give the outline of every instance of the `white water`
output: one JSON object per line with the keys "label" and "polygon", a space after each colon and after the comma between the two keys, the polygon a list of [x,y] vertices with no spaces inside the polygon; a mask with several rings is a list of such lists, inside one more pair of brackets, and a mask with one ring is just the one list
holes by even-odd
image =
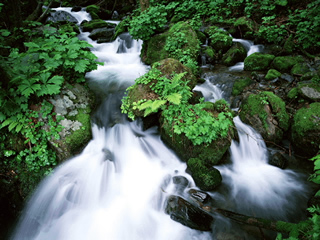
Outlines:
{"label": "white water", "polygon": [[[172,220],[164,212],[164,203],[167,196],[176,193],[170,179],[175,175],[184,175],[190,182],[190,188],[195,186],[189,174],[185,174],[186,164],[181,162],[161,141],[155,128],[144,132],[138,122],[128,123],[119,110],[120,100],[124,90],[138,77],[147,71],[148,67],[141,63],[139,56],[141,41],[129,41],[126,35],[112,43],[98,44],[87,38],[88,34],[84,33],[80,37],[89,41],[93,46],[92,50],[105,64],[87,75],[91,87],[105,100],[94,117],[93,138],[81,154],[69,160],[55,170],[53,174],[43,181],[31,199],[12,239],[17,240],[161,240],[215,239],[210,233],[204,233],[190,229]],[[294,200],[297,192],[303,193],[303,187],[298,181],[297,174],[291,171],[283,171],[267,164],[267,155],[263,141],[251,141],[251,136],[255,139],[260,139],[257,134],[238,120],[234,120],[240,132],[240,144],[233,142],[230,150],[233,164],[218,167],[224,178],[223,182],[231,192],[222,197],[223,202],[233,202],[233,206],[227,209],[255,215],[284,218],[297,206]],[[208,86],[206,100],[213,101],[222,98],[217,87]]]}

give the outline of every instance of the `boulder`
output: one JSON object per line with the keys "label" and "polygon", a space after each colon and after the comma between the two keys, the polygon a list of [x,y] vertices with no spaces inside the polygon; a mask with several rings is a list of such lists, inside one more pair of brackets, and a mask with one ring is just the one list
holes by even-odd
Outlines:
{"label": "boulder", "polygon": [[318,103],[313,103],[306,107],[299,109],[294,116],[291,132],[291,139],[297,153],[306,157],[312,157],[319,152],[320,138],[320,103],[316,102]]}
{"label": "boulder", "polygon": [[280,77],[281,75],[282,74],[278,71],[274,69],[270,69],[267,73],[265,77],[266,80],[270,81]]}
{"label": "boulder", "polygon": [[207,46],[203,48],[203,52],[206,59],[206,62],[209,63],[214,64],[218,58],[218,54],[216,52],[212,47],[208,46]]}
{"label": "boulder", "polygon": [[97,40],[101,43],[102,42],[111,42],[113,38],[114,33],[114,29],[104,28],[97,28],[99,29],[95,29],[90,33],[89,37],[93,40]]}
{"label": "boulder", "polygon": [[174,176],[172,179],[173,183],[175,184],[175,188],[178,193],[181,194],[182,194],[185,189],[186,189],[189,184],[189,182],[187,178],[183,176]]}
{"label": "boulder", "polygon": [[291,72],[291,74],[294,75],[303,76],[303,75],[308,73],[312,71],[311,70],[308,64],[309,63],[304,62],[300,62],[296,64],[292,67]]}
{"label": "boulder", "polygon": [[207,167],[200,159],[196,158],[190,158],[187,162],[188,169],[191,173],[191,175],[194,180],[196,184],[201,190],[206,191],[211,191],[213,190],[221,184],[222,180],[222,178],[220,172],[216,169],[212,167]]}
{"label": "boulder", "polygon": [[84,32],[90,32],[94,30],[94,29],[105,28],[112,28],[112,29],[116,27],[118,25],[111,23],[109,23],[103,20],[99,19],[94,19],[96,20],[88,21],[81,23],[81,27]]}
{"label": "boulder", "polygon": [[287,96],[288,96],[289,99],[298,99],[302,98],[310,102],[320,102],[320,88],[319,84],[311,83],[299,83],[297,87],[290,90]]}
{"label": "boulder", "polygon": [[[196,32],[192,28],[187,22],[179,22],[172,26],[169,30],[163,33],[151,37],[148,41],[144,41],[143,46],[141,53],[141,57],[143,61],[147,64],[151,64],[166,58],[174,58],[180,60],[183,56],[184,50],[188,50],[188,57],[192,60],[196,61],[198,57],[200,49],[198,38]],[[186,43],[182,45],[180,44],[174,45],[174,50],[171,44],[175,44],[182,41],[181,36],[183,36],[183,39]],[[175,33],[179,33],[178,35]]]}
{"label": "boulder", "polygon": [[244,63],[244,70],[250,71],[254,71],[267,70],[275,57],[274,55],[269,54],[265,54],[257,52],[255,53],[254,53],[245,58]]}
{"label": "boulder", "polygon": [[216,51],[224,53],[225,52],[229,50],[232,45],[232,37],[228,35],[230,34],[222,29],[221,29],[216,26],[210,26],[206,31],[209,37],[209,45],[215,49]]}
{"label": "boulder", "polygon": [[240,78],[236,79],[233,85],[232,92],[232,96],[236,96],[241,94],[245,88],[253,83],[253,80],[247,77],[245,78]]}
{"label": "boulder", "polygon": [[192,199],[201,205],[205,204],[209,204],[213,201],[212,200],[211,196],[207,193],[202,191],[200,191],[196,189],[190,189],[188,192],[191,198]]}
{"label": "boulder", "polygon": [[224,54],[222,60],[223,64],[227,65],[228,66],[232,66],[239,62],[243,62],[247,55],[246,49],[244,47],[241,43],[237,42],[235,42],[231,48]]}
{"label": "boulder", "polygon": [[286,111],[285,102],[280,98],[271,92],[262,92],[258,94],[249,94],[244,100],[241,106],[240,113],[240,117],[243,122],[251,126],[262,135],[263,139],[268,143],[278,143],[282,140],[284,133],[288,130],[289,124],[289,116]]}
{"label": "boulder", "polygon": [[167,214],[169,214],[172,219],[190,228],[202,231],[211,231],[213,222],[214,224],[214,219],[211,215],[182,198],[178,196],[172,195],[168,197],[165,210]]}
{"label": "boulder", "polygon": [[53,11],[55,12],[50,12],[50,16],[47,19],[47,21],[58,22],[65,22],[78,23],[78,20],[69,13],[64,11]]}
{"label": "boulder", "polygon": [[304,61],[304,59],[300,56],[295,57],[293,56],[277,56],[279,57],[275,57],[272,62],[271,67],[281,72],[290,72],[291,68],[296,64],[300,62],[300,63]]}
{"label": "boulder", "polygon": [[100,19],[100,16],[99,18],[98,14],[100,11],[100,7],[96,5],[90,5],[86,7],[86,13],[87,11],[90,15],[92,19]]}

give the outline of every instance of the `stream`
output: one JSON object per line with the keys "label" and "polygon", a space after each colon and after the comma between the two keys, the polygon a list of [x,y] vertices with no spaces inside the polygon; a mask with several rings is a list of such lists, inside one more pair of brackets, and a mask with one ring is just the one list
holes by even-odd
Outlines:
{"label": "stream", "polygon": [[[172,181],[173,176],[184,176],[190,181],[186,190],[196,187],[190,175],[186,173],[186,163],[182,162],[161,140],[157,128],[152,128],[144,131],[140,120],[129,122],[120,111],[121,100],[127,87],[134,84],[134,80],[148,71],[149,67],[143,64],[139,57],[142,41],[132,40],[128,33],[122,34],[114,42],[97,44],[88,37],[89,33],[80,33],[79,38],[87,41],[93,46],[92,51],[104,65],[86,75],[90,87],[102,101],[99,108],[92,117],[92,130],[93,138],[81,153],[57,167],[51,175],[44,179],[30,200],[11,239],[18,240],[162,240],[190,240],[225,239],[230,232],[239,239],[258,239],[226,219],[218,218],[212,232],[203,232],[191,229],[171,219],[165,212],[166,197],[179,194]],[[240,142],[233,141],[230,150],[230,163],[218,166],[223,178],[222,186],[215,192],[209,193],[215,201],[216,207],[222,208],[244,214],[272,219],[294,221],[300,219],[306,206],[307,192],[306,177],[293,170],[283,170],[268,164],[268,151],[260,135],[236,117],[234,120],[238,130]],[[207,80],[203,85],[197,87],[197,91],[202,91],[206,101],[214,101],[223,97],[223,92]],[[74,13],[80,24],[83,19],[91,20],[86,12]],[[70,12],[70,8],[58,8],[62,10]]]}

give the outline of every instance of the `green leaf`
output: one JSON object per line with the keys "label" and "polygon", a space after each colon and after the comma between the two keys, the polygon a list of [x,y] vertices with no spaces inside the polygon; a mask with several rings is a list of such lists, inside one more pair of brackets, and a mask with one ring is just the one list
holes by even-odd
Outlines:
{"label": "green leaf", "polygon": [[152,109],[151,108],[153,104],[153,101],[151,100],[149,100],[145,102],[139,106],[138,105],[138,110],[140,110],[141,111],[147,109],[148,108]]}
{"label": "green leaf", "polygon": [[69,58],[74,59],[78,57],[78,53],[77,52],[73,50],[69,50],[67,56]]}
{"label": "green leaf", "polygon": [[27,47],[32,48],[39,48],[39,45],[33,42],[26,42],[23,44]]}
{"label": "green leaf", "polygon": [[167,96],[166,97],[166,98],[169,102],[174,104],[179,105],[181,102],[182,95],[178,93],[174,93],[172,94],[171,94]]}
{"label": "green leaf", "polygon": [[158,111],[159,108],[166,103],[166,100],[156,100],[152,103],[151,110],[154,112]]}

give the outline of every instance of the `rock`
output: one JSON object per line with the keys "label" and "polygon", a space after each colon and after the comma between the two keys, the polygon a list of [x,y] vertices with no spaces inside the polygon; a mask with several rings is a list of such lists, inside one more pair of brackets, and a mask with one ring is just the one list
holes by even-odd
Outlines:
{"label": "rock", "polygon": [[99,18],[98,14],[100,11],[100,7],[96,5],[90,5],[86,7],[86,13],[87,11],[90,15],[92,19],[100,19],[100,16]]}
{"label": "rock", "polygon": [[209,36],[209,45],[215,49],[217,51],[226,52],[232,45],[232,37],[229,36],[228,32],[225,31],[215,26],[210,26],[206,31],[206,32]]}
{"label": "rock", "polygon": [[310,83],[299,83],[297,87],[290,90],[287,96],[288,96],[289,99],[297,99],[302,98],[307,100],[310,102],[320,102],[320,87],[318,84]]}
{"label": "rock", "polygon": [[[177,42],[181,41],[181,35],[183,35],[185,39],[186,43],[181,46],[181,51],[188,50],[188,55],[190,59],[196,61],[198,57],[200,49],[198,38],[196,32],[192,28],[187,22],[179,22],[171,26],[169,30],[163,33],[156,35],[152,37],[148,41],[144,41],[143,46],[141,53],[141,57],[143,61],[147,64],[152,64],[155,62],[162,60],[166,58],[175,58],[179,60],[182,56],[178,55],[174,52],[166,50],[165,46],[171,48],[167,44],[167,39],[169,38],[171,42]],[[174,50],[178,50],[176,47]],[[176,34],[178,31],[179,35]]]}
{"label": "rock", "polygon": [[187,178],[183,176],[175,176],[172,178],[174,185],[175,183],[176,190],[179,194],[183,193],[183,192],[187,187],[189,184],[189,182]]}
{"label": "rock", "polygon": [[279,152],[272,153],[269,159],[269,164],[280,168],[282,169],[286,168],[287,164],[287,160],[283,153],[282,153],[278,151]]}
{"label": "rock", "polygon": [[235,42],[231,48],[224,54],[222,60],[223,64],[227,65],[228,66],[232,66],[239,62],[243,62],[247,55],[246,49],[244,47],[241,43],[237,42]]}
{"label": "rock", "polygon": [[295,148],[296,152],[306,157],[312,157],[317,154],[319,150],[320,140],[320,103],[316,102],[309,105],[309,107],[305,107],[298,110],[294,116],[291,132],[291,137],[292,143]]}
{"label": "rock", "polygon": [[95,19],[97,20],[88,21],[81,23],[81,27],[84,32],[90,32],[94,30],[94,29],[105,28],[110,28],[114,29],[117,25],[112,23],[109,23],[100,19]]}
{"label": "rock", "polygon": [[256,30],[257,29],[256,25],[254,21],[246,17],[240,17],[234,22],[234,26],[238,31],[238,33],[235,33],[234,36],[235,37],[243,38],[248,39],[253,39],[254,37],[254,33]]}
{"label": "rock", "polygon": [[295,57],[291,56],[277,56],[279,57],[275,57],[271,65],[272,67],[273,68],[281,72],[290,72],[291,68],[296,64],[300,62],[302,62],[305,60],[300,56]]}
{"label": "rock", "polygon": [[123,33],[128,32],[128,26],[129,28],[131,18],[129,17],[126,18],[119,23],[115,28],[115,33],[113,37],[113,41],[114,40]]}
{"label": "rock", "polygon": [[273,80],[281,76],[281,73],[278,71],[274,69],[270,69],[267,73],[265,77],[265,79],[269,81],[272,80]]}
{"label": "rock", "polygon": [[211,231],[214,219],[211,215],[197,207],[193,205],[184,199],[177,196],[172,195],[168,197],[165,212],[170,215],[171,219],[180,223],[190,228],[202,231]]}
{"label": "rock", "polygon": [[274,55],[269,54],[265,54],[257,52],[255,53],[254,53],[245,58],[244,63],[244,70],[250,71],[254,71],[267,70],[275,57]]}
{"label": "rock", "polygon": [[222,178],[220,172],[216,169],[212,167],[209,167],[205,166],[204,162],[202,161],[198,158],[190,158],[187,162],[188,169],[191,173],[191,175],[193,178],[196,184],[201,190],[206,191],[211,191],[213,190],[221,184],[222,180]]}
{"label": "rock", "polygon": [[78,23],[78,20],[69,13],[64,11],[53,11],[55,12],[50,12],[50,16],[47,19],[47,21],[58,22],[67,22]]}
{"label": "rock", "polygon": [[232,96],[236,96],[241,94],[245,88],[253,83],[253,81],[251,79],[247,77],[248,78],[240,78],[236,79],[233,85],[232,92]]}
{"label": "rock", "polygon": [[292,76],[293,75],[296,75],[301,76],[309,72],[311,72],[311,70],[308,63],[304,62],[303,62],[295,64],[292,68],[291,71]]}
{"label": "rock", "polygon": [[191,198],[200,204],[206,204],[211,202],[212,200],[212,199],[208,193],[204,192],[194,189],[190,189],[188,192]]}
{"label": "rock", "polygon": [[82,7],[80,6],[76,6],[72,7],[71,11],[74,12],[78,12],[82,10]]}
{"label": "rock", "polygon": [[258,94],[251,94],[245,98],[241,106],[240,113],[240,117],[243,122],[251,126],[262,135],[263,139],[268,143],[278,143],[282,140],[284,133],[288,130],[289,124],[289,116],[286,111],[285,102],[280,98],[271,92],[262,92]]}
{"label": "rock", "polygon": [[204,47],[204,55],[206,59],[206,62],[209,63],[214,64],[218,58],[218,54],[216,52],[212,47],[208,46]]}
{"label": "rock", "polygon": [[89,36],[92,40],[97,40],[105,42],[111,42],[113,38],[114,33],[114,29],[104,28],[97,28],[99,29],[94,29]]}

